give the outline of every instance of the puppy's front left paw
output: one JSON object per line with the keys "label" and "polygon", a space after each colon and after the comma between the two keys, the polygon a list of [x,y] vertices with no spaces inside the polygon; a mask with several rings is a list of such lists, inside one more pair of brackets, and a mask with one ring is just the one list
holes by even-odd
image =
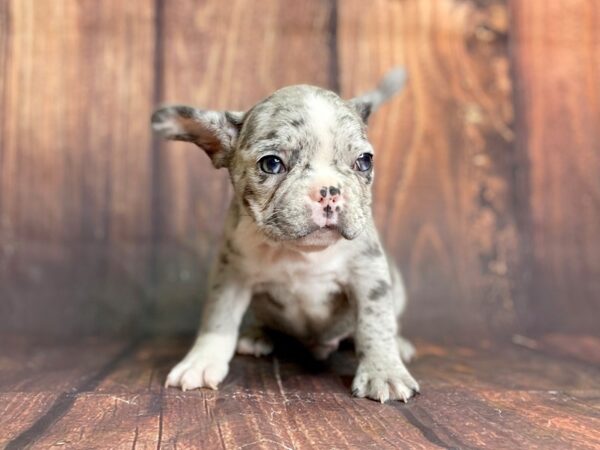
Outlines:
{"label": "puppy's front left paw", "polygon": [[228,373],[229,366],[227,361],[204,354],[201,352],[195,352],[189,354],[178,364],[171,370],[165,383],[165,387],[180,387],[184,391],[204,387],[216,390]]}
{"label": "puppy's front left paw", "polygon": [[401,400],[405,402],[414,395],[419,392],[419,385],[406,369],[401,361],[381,361],[363,360],[359,365],[357,372],[352,385],[352,394],[358,397],[365,397],[385,403],[388,400]]}

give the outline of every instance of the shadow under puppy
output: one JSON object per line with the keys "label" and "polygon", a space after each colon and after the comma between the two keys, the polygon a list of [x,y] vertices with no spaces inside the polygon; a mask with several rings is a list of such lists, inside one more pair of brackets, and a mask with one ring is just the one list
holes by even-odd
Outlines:
{"label": "shadow under puppy", "polygon": [[[373,91],[348,101],[330,91],[307,85],[288,86],[277,91],[245,112],[199,110],[188,106],[171,106],[158,109],[152,116],[152,128],[165,138],[192,142],[205,150],[216,168],[227,167],[235,192],[225,224],[224,241],[213,267],[198,336],[191,350],[169,373],[165,385],[180,387],[184,390],[206,387],[215,389],[228,373],[229,363],[235,352],[258,355],[270,354],[274,346],[260,328],[265,326],[293,336],[303,342],[317,358],[326,358],[347,336],[354,339],[359,363],[352,387],[354,395],[384,402],[389,399],[408,400],[420,388],[403,364],[415,354],[413,346],[399,335],[399,318],[405,306],[405,292],[402,279],[396,266],[383,250],[372,216],[373,149],[367,138],[366,123],[371,112],[404,86],[405,72],[399,69],[389,73]],[[247,309],[251,310],[255,323],[239,335],[240,324]]]}

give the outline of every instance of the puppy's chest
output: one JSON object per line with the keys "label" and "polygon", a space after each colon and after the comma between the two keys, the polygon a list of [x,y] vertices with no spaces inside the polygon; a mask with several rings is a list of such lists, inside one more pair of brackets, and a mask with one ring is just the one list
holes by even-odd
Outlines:
{"label": "puppy's chest", "polygon": [[262,318],[281,322],[288,332],[299,335],[305,335],[311,331],[316,331],[326,326],[342,306],[340,299],[348,279],[347,261],[343,253],[335,252],[324,252],[304,254],[266,249],[262,249],[254,254],[247,255],[243,264],[253,284],[257,302],[252,307]]}

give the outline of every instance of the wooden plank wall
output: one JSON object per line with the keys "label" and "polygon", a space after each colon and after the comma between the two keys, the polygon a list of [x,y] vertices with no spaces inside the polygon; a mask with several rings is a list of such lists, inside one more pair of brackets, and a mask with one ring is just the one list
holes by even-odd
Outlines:
{"label": "wooden plank wall", "polygon": [[375,214],[383,236],[405,273],[411,298],[405,324],[408,334],[449,340],[556,330],[596,332],[600,293],[600,190],[598,134],[600,70],[599,9],[594,0],[518,1],[489,0],[374,0],[367,9],[360,0],[308,0],[231,1],[226,8],[214,0],[160,1],[0,0],[0,330],[57,334],[132,333],[147,330],[169,333],[191,330],[197,322],[204,283],[230,193],[226,173],[210,169],[206,156],[189,144],[160,142],[151,136],[147,118],[159,102],[185,102],[206,107],[244,109],[282,85],[304,82],[340,90],[347,97],[368,88],[390,67],[401,64],[408,68],[411,80],[406,91],[373,118],[369,133],[378,153]]}
{"label": "wooden plank wall", "polygon": [[145,0],[126,1],[3,1],[0,34],[0,99],[0,322],[3,330],[60,333],[92,333],[122,329],[133,323],[147,296],[152,250],[152,187],[153,183],[151,141],[147,117],[154,104],[155,66],[155,12],[153,4]]}
{"label": "wooden plank wall", "polygon": [[519,203],[521,243],[530,267],[526,275],[530,281],[523,305],[525,327],[541,331],[560,329],[575,332],[599,332],[598,319],[600,313],[600,4],[592,0],[578,0],[543,2],[514,0],[512,4],[514,37],[513,42],[515,83],[515,100],[517,115],[517,149],[521,158],[515,195]]}

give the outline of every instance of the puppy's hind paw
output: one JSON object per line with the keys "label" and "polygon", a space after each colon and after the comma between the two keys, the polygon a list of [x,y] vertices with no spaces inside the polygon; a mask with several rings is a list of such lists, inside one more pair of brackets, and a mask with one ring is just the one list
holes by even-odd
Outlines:
{"label": "puppy's hind paw", "polygon": [[239,337],[237,344],[236,353],[243,355],[252,355],[256,357],[265,356],[270,354],[273,352],[274,346],[270,338],[261,332],[260,333],[244,335]]}
{"label": "puppy's hind paw", "polygon": [[408,363],[414,358],[416,354],[416,350],[412,343],[406,339],[400,336],[397,336],[396,339],[400,357],[404,363]]}

